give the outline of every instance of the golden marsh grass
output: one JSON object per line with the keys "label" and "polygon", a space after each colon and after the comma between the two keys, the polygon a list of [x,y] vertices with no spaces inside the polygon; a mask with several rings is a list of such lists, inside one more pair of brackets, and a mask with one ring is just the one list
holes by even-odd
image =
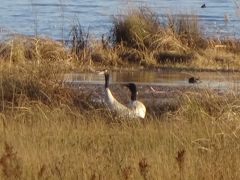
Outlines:
{"label": "golden marsh grass", "polygon": [[234,96],[224,97],[211,93],[206,93],[203,100],[202,95],[184,95],[184,102],[176,112],[167,113],[158,118],[149,116],[143,121],[133,121],[129,119],[116,119],[101,108],[89,110],[81,110],[77,108],[70,108],[67,104],[51,107],[39,101],[28,101],[22,106],[13,107],[13,110],[1,112],[1,129],[0,134],[1,138],[0,163],[2,178],[43,179],[47,178],[52,179],[132,179],[222,179],[238,179],[240,166],[239,157],[239,127],[240,103],[239,98]]}

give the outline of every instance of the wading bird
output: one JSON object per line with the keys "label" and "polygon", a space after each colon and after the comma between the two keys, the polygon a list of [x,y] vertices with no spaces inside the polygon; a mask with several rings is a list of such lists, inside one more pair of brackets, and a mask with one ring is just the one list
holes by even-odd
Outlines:
{"label": "wading bird", "polygon": [[137,117],[144,118],[146,113],[146,109],[143,103],[137,100],[137,88],[135,84],[133,83],[129,83],[124,85],[127,87],[128,87],[131,92],[131,101],[129,105],[130,106],[126,106],[116,100],[112,94],[109,88],[109,74],[106,70],[104,74],[105,76],[105,99],[106,103],[110,110],[114,111],[118,116],[122,117],[137,118]]}

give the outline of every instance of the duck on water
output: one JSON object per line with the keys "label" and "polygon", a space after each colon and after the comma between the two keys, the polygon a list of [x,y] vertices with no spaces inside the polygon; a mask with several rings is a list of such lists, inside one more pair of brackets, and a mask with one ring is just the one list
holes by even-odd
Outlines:
{"label": "duck on water", "polygon": [[129,83],[124,85],[127,87],[128,87],[131,92],[131,101],[129,105],[130,106],[126,106],[121,103],[115,99],[111,92],[109,88],[109,74],[106,70],[104,74],[105,78],[105,99],[106,103],[110,110],[114,111],[118,116],[123,117],[136,118],[141,117],[139,118],[144,118],[146,113],[146,109],[143,103],[137,100],[137,88],[135,84],[133,83]]}
{"label": "duck on water", "polygon": [[200,83],[201,82],[200,79],[201,78],[191,77],[188,79],[188,82],[191,84]]}

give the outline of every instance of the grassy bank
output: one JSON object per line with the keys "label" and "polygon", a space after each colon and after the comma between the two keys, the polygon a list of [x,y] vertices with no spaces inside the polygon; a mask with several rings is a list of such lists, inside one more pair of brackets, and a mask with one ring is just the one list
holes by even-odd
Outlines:
{"label": "grassy bank", "polygon": [[240,57],[239,53],[240,47],[240,43],[238,39],[230,38],[225,37],[221,39],[213,38],[208,38],[204,36],[197,16],[190,14],[181,14],[177,16],[167,15],[164,17],[158,17],[156,13],[150,9],[146,8],[140,8],[128,12],[123,16],[118,16],[113,18],[112,27],[110,31],[103,35],[101,40],[93,39],[89,33],[78,23],[73,26],[70,34],[68,43],[64,44],[45,38],[17,36],[5,41],[0,44],[0,58],[5,61],[16,62],[35,62],[40,63],[40,61],[55,62],[63,62],[81,70],[98,69],[104,67],[113,67],[117,68],[128,67],[142,67],[150,69],[159,68],[174,68],[194,70],[200,69],[203,70],[239,70],[240,64]]}

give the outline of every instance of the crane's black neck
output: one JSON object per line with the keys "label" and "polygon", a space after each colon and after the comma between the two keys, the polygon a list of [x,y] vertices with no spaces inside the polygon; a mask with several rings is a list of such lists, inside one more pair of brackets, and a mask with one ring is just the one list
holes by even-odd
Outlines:
{"label": "crane's black neck", "polygon": [[137,89],[135,84],[134,83],[130,83],[126,85],[129,89],[131,92],[131,100],[134,101],[137,99]]}
{"label": "crane's black neck", "polygon": [[104,76],[105,74],[105,88],[109,88],[109,73],[105,73]]}

